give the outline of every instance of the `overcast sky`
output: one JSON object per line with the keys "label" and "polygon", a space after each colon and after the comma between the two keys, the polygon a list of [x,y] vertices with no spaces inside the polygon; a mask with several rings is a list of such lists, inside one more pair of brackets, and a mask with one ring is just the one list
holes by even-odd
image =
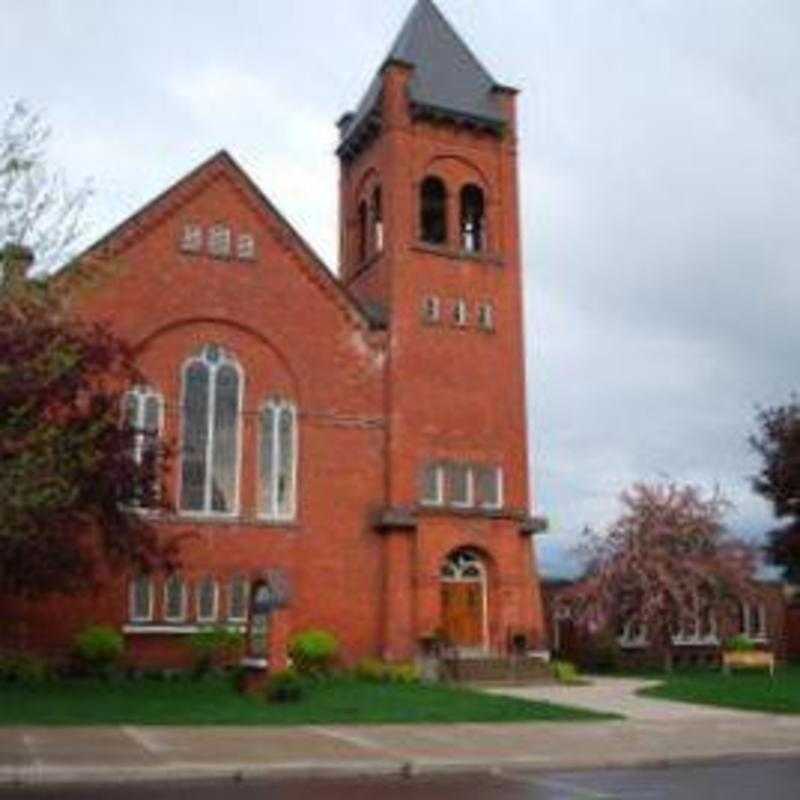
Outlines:
{"label": "overcast sky", "polygon": [[[668,478],[721,486],[736,504],[731,528],[753,536],[770,525],[769,509],[749,491],[749,477],[758,467],[747,445],[756,405],[782,402],[798,382],[800,263],[800,2],[786,0],[440,0],[440,6],[499,81],[520,86],[529,391],[538,511],[552,518],[552,533],[538,545],[544,569],[551,574],[575,567],[569,551],[583,525],[603,526],[616,515],[618,492],[635,480]],[[54,158],[74,181],[90,175],[96,187],[87,238],[99,236],[222,146],[228,148],[331,266],[336,263],[336,118],[357,102],[411,6],[412,0],[228,0],[224,3],[201,0],[4,0],[0,36],[0,103],[23,97],[46,112],[56,132]]]}

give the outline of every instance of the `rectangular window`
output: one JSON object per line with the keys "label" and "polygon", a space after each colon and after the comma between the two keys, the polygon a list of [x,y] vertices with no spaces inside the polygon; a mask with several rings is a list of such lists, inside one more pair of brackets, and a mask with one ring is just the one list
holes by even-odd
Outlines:
{"label": "rectangular window", "polygon": [[242,621],[246,620],[248,615],[249,585],[246,579],[240,576],[237,576],[232,579],[229,589],[229,603],[228,616],[231,621]]}
{"label": "rectangular window", "polygon": [[148,576],[141,575],[135,578],[130,585],[130,607],[129,611],[131,621],[136,622],[150,622],[153,618],[153,586],[152,579]]}
{"label": "rectangular window", "polygon": [[501,508],[503,503],[502,494],[502,470],[498,467],[491,467],[481,466],[474,468],[475,482],[475,489],[476,503],[479,507],[487,509],[497,509]]}
{"label": "rectangular window", "polygon": [[473,506],[472,470],[468,465],[460,464],[450,464],[448,468],[448,499],[450,504],[455,507],[465,508]]}
{"label": "rectangular window", "polygon": [[124,501],[132,506],[146,508],[155,506],[158,494],[158,463],[160,447],[160,438],[163,422],[163,396],[146,387],[139,387],[125,394],[125,410],[126,422],[133,432],[133,441],[132,458],[140,470],[136,478],[136,484],[131,489],[131,496]]}
{"label": "rectangular window", "polygon": [[167,622],[184,622],[186,615],[186,587],[184,582],[178,574],[172,574],[166,581],[164,585],[164,617]]}
{"label": "rectangular window", "polygon": [[421,501],[424,505],[431,506],[441,506],[444,501],[444,471],[442,466],[437,464],[429,464],[424,467],[422,477],[422,484]]}
{"label": "rectangular window", "polygon": [[208,251],[211,256],[222,258],[227,258],[231,252],[231,231],[227,226],[219,224],[211,227],[208,234]]}
{"label": "rectangular window", "polygon": [[422,313],[423,321],[428,324],[436,324],[440,322],[440,301],[438,297],[430,296],[423,299]]}
{"label": "rectangular window", "polygon": [[197,224],[186,224],[183,229],[181,238],[180,247],[181,251],[188,253],[198,253],[202,252],[203,246],[203,230],[201,226]]}
{"label": "rectangular window", "polygon": [[237,257],[241,260],[253,260],[255,257],[255,237],[251,234],[239,234],[237,241]]}
{"label": "rectangular window", "polygon": [[264,407],[261,418],[261,442],[260,455],[261,505],[260,512],[266,519],[283,520],[292,520],[296,514],[296,481],[297,447],[296,412],[294,406],[281,401],[272,401]]}
{"label": "rectangular window", "polygon": [[209,577],[202,580],[196,589],[197,611],[197,619],[201,622],[212,622],[217,620],[217,585],[213,578]]}
{"label": "rectangular window", "polygon": [[453,309],[453,321],[456,326],[461,327],[466,327],[468,324],[468,309],[466,301],[460,299],[455,302]]}
{"label": "rectangular window", "polygon": [[478,325],[480,329],[489,332],[494,331],[494,306],[490,303],[482,303],[478,305]]}

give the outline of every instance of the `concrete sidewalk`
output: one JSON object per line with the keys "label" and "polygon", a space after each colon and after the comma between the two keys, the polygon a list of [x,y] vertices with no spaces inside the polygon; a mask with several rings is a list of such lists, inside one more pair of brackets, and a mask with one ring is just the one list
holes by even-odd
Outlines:
{"label": "concrete sidewalk", "polygon": [[367,775],[497,769],[564,770],[703,761],[744,757],[800,756],[800,717],[781,717],[705,708],[633,697],[632,692],[640,684],[600,681],[592,687],[538,687],[502,690],[517,695],[592,707],[629,713],[629,719],[617,722],[363,726],[177,728],[128,726],[104,728],[0,728],[0,785],[47,783],[106,783],[228,777],[259,777]]}

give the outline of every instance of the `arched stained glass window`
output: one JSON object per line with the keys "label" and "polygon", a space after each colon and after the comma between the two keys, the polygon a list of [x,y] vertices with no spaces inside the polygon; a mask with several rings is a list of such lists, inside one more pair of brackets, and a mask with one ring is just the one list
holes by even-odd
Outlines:
{"label": "arched stained glass window", "polygon": [[294,519],[296,504],[295,494],[297,454],[296,411],[292,404],[280,400],[270,400],[262,412],[261,424],[260,473],[260,513],[267,519],[281,520]]}
{"label": "arched stained glass window", "polygon": [[190,361],[184,369],[182,473],[180,507],[182,511],[227,515],[236,514],[238,505],[239,425],[242,379],[240,368],[231,356],[215,345],[207,345],[200,355]]}
{"label": "arched stained glass window", "polygon": [[185,620],[186,616],[186,586],[181,576],[177,573],[173,573],[166,580],[164,586],[164,619],[169,622],[181,622]]}
{"label": "arched stained glass window", "polygon": [[217,594],[217,585],[213,577],[207,576],[201,580],[196,589],[197,609],[197,617],[198,621],[205,622],[215,621],[217,618],[218,599]]}

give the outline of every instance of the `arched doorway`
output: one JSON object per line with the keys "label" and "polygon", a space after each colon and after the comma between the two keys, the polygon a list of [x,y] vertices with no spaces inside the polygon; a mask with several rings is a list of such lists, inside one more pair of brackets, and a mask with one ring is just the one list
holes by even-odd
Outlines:
{"label": "arched doorway", "polygon": [[488,616],[487,573],[485,563],[479,554],[471,550],[466,549],[453,552],[442,565],[440,574],[442,609],[442,627],[444,636],[450,644],[463,649],[481,650],[486,649],[488,636]]}

